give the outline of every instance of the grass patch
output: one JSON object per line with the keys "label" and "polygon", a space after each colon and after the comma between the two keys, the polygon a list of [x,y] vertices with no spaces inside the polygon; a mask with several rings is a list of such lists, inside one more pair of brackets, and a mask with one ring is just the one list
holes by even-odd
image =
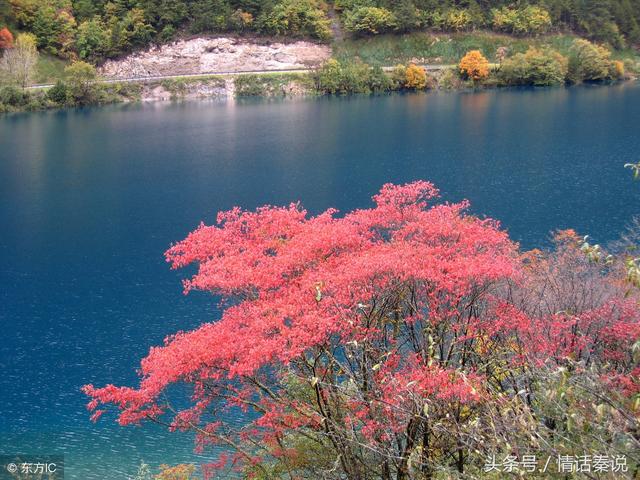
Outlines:
{"label": "grass patch", "polygon": [[313,81],[310,75],[306,73],[271,73],[267,74],[249,74],[237,76],[234,80],[236,91],[236,96],[240,97],[259,96],[280,96],[295,95],[299,93],[311,91],[313,88]]}
{"label": "grass patch", "polygon": [[[368,64],[387,66],[399,63],[406,63],[415,58],[422,63],[445,64],[456,64],[464,54],[470,50],[478,49],[491,61],[495,61],[495,54],[498,47],[508,47],[509,54],[524,52],[532,45],[539,47],[548,46],[566,55],[576,35],[556,34],[537,37],[522,38],[482,31],[483,32],[468,32],[449,34],[436,34],[428,32],[417,32],[401,35],[390,34],[364,38],[348,39],[343,42],[334,44],[334,56],[341,61],[350,61],[359,59]],[[637,58],[637,53],[629,49],[614,52],[613,57],[617,59]]]}
{"label": "grass patch", "polygon": [[217,88],[225,88],[225,81],[223,77],[219,76],[208,76],[204,75],[202,76],[181,77],[166,79],[156,82],[151,82],[149,86],[160,85],[170,93],[172,99],[178,99],[186,96],[189,92],[189,86],[196,84],[202,86]]}
{"label": "grass patch", "polygon": [[161,82],[169,84],[173,82],[179,84],[199,83],[209,85],[224,86],[225,80],[223,76],[219,75],[209,75],[203,74],[205,75],[178,76],[162,80]]}
{"label": "grass patch", "polygon": [[143,85],[139,83],[127,82],[117,82],[119,83],[99,84],[97,88],[101,89],[106,100],[106,103],[116,103],[122,101],[140,101],[143,87]]}
{"label": "grass patch", "polygon": [[40,53],[36,67],[36,73],[33,81],[37,84],[46,84],[55,83],[59,80],[61,80],[65,78],[64,71],[65,67],[69,65],[68,61],[44,53]]}

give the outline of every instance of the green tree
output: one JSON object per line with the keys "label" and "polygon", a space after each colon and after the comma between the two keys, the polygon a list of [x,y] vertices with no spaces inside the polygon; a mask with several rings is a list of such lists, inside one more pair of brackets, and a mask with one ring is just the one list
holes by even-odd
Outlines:
{"label": "green tree", "polygon": [[102,21],[100,17],[96,16],[90,20],[82,22],[78,28],[76,43],[78,55],[83,59],[97,59],[106,55],[111,50],[111,34]]}
{"label": "green tree", "polygon": [[97,74],[95,67],[87,62],[81,61],[77,61],[65,68],[65,71],[69,90],[69,94],[74,101],[79,104],[84,104],[91,101],[95,92],[94,84]]}
{"label": "green tree", "polygon": [[241,31],[253,24],[253,13],[244,11],[240,6],[234,11],[228,0],[201,0],[191,4],[190,11],[191,23],[189,28],[192,32],[197,33],[217,31],[224,31],[230,28]]}
{"label": "green tree", "polygon": [[54,55],[68,56],[74,47],[76,26],[75,18],[73,17],[71,3],[67,0],[59,0],[59,1],[48,3],[42,2],[35,12],[32,23],[30,27],[32,32],[36,35],[38,47]]}

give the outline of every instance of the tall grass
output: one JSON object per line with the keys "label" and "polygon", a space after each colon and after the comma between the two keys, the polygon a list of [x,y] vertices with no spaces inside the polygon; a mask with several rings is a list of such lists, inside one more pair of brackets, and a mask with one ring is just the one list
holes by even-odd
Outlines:
{"label": "tall grass", "polygon": [[[398,63],[405,63],[415,58],[424,63],[445,64],[456,64],[464,54],[470,50],[478,49],[491,61],[495,61],[496,50],[500,47],[507,47],[509,54],[527,51],[530,46],[550,47],[566,55],[571,44],[576,37],[568,34],[555,34],[538,37],[519,38],[488,32],[480,31],[449,34],[437,34],[426,32],[418,32],[401,35],[390,34],[364,38],[350,39],[334,44],[334,56],[340,60],[353,60],[357,58],[371,65],[392,65]],[[614,58],[624,59],[637,55],[632,49],[614,52]]]}
{"label": "tall grass", "polygon": [[40,53],[36,67],[36,73],[34,77],[34,82],[37,84],[43,84],[54,83],[59,80],[64,79],[64,68],[70,63],[67,61],[44,53]]}

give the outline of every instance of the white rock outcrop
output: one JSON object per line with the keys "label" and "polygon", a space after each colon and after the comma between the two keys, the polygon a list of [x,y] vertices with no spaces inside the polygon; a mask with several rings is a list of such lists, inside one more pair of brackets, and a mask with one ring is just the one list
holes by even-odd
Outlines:
{"label": "white rock outcrop", "polygon": [[329,46],[305,41],[300,41],[289,43],[264,43],[235,38],[221,37],[217,38],[197,38],[186,40],[180,40],[133,54],[118,60],[109,60],[99,69],[102,76],[115,79],[177,75],[251,71],[298,69],[316,66],[328,59],[332,55]]}

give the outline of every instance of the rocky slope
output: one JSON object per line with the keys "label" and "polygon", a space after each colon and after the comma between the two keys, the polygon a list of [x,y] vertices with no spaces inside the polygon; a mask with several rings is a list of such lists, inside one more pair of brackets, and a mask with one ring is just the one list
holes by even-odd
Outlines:
{"label": "rocky slope", "polygon": [[289,43],[259,43],[242,39],[221,37],[222,38],[200,38],[181,40],[127,56],[123,59],[107,61],[100,69],[100,75],[109,78],[125,78],[223,72],[296,69],[316,66],[330,57],[331,51],[328,46],[304,41]]}

